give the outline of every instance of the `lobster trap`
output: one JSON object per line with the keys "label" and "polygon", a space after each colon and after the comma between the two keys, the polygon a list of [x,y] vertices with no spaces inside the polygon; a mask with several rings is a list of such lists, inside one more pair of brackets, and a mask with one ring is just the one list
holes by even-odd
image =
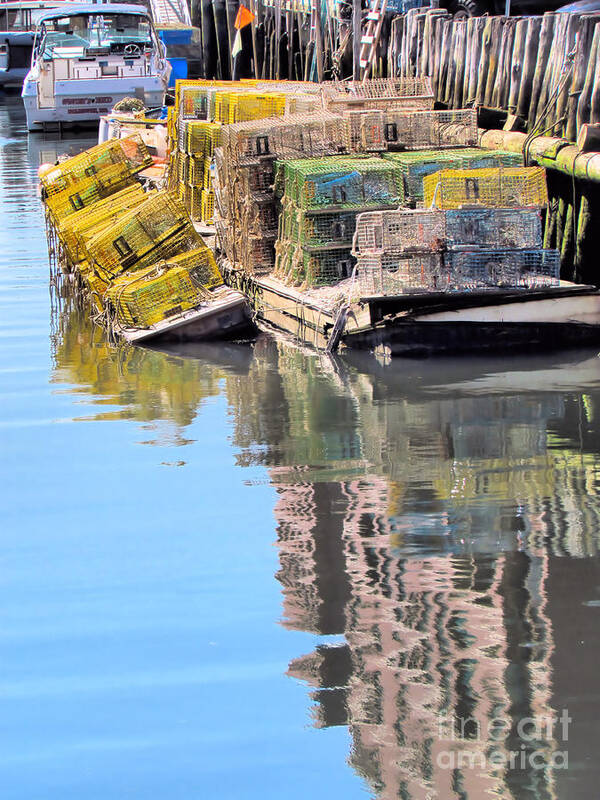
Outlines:
{"label": "lobster trap", "polygon": [[279,234],[280,238],[309,247],[321,247],[325,246],[336,247],[342,246],[351,247],[355,230],[358,211],[354,210],[334,212],[311,212],[301,209],[291,203],[286,205],[279,218]]}
{"label": "lobster trap", "polygon": [[314,248],[304,247],[287,242],[278,242],[276,270],[277,274],[289,284],[310,288],[333,285],[351,276],[355,261],[350,248]]}
{"label": "lobster trap", "polygon": [[475,109],[463,109],[459,110],[425,111],[402,113],[391,111],[383,112],[383,136],[389,150],[410,150],[443,149],[459,147],[476,147],[478,142],[477,113]]}
{"label": "lobster trap", "polygon": [[361,296],[373,296],[382,295],[395,296],[411,291],[421,291],[444,290],[448,288],[448,276],[443,262],[441,253],[423,252],[424,253],[402,254],[369,253],[360,255],[357,266],[357,277]]}
{"label": "lobster trap", "polygon": [[448,247],[464,246],[500,249],[534,249],[542,247],[542,234],[541,213],[539,209],[526,209],[492,208],[490,209],[469,209],[449,210],[445,212],[445,236]]}
{"label": "lobster trap", "polygon": [[347,125],[341,116],[324,112],[281,118],[262,119],[228,126],[223,132],[223,147],[228,159],[234,164],[239,165],[256,162],[260,158],[286,159],[332,155],[345,151],[345,130]]}
{"label": "lobster trap", "polygon": [[301,208],[307,209],[361,207],[385,205],[401,205],[404,199],[401,175],[394,165],[379,158],[336,157],[328,159],[307,159],[284,162],[285,196]]}
{"label": "lobster trap", "polygon": [[556,250],[532,249],[510,250],[448,250],[443,257],[452,287],[459,289],[472,289],[490,287],[523,287],[532,288],[558,285],[560,270],[560,253]]}
{"label": "lobster trap", "polygon": [[501,249],[542,248],[541,214],[539,210],[529,209],[463,209],[443,211],[439,210],[413,210],[405,209],[362,213],[357,217],[356,234],[356,248],[359,253],[370,252],[400,253],[413,250],[440,250],[446,247],[457,248],[462,246]]}
{"label": "lobster trap", "polygon": [[101,180],[96,176],[87,177],[80,180],[63,190],[47,196],[45,200],[46,206],[53,220],[55,225],[59,226],[66,217],[81,211],[137,182],[134,176],[124,164],[114,164],[103,170]]}
{"label": "lobster trap", "polygon": [[112,279],[131,267],[143,268],[148,260],[172,257],[183,251],[200,245],[202,241],[195,231],[185,208],[173,193],[163,192],[150,197],[139,206],[121,217],[110,229],[104,230],[89,242],[89,250],[93,255],[95,265],[100,274]]}
{"label": "lobster trap", "polygon": [[388,109],[401,110],[434,109],[434,95],[430,77],[398,77],[396,78],[377,78],[360,81],[336,81],[323,84],[323,101],[326,108],[333,111],[351,110]]}
{"label": "lobster trap", "polygon": [[194,284],[187,269],[163,263],[151,266],[145,269],[126,274],[116,279],[106,293],[105,300],[111,303],[119,323],[124,326],[146,328],[174,315],[198,306],[206,294]]}
{"label": "lobster trap", "polygon": [[522,158],[519,154],[501,151],[485,150],[478,148],[450,148],[442,151],[438,150],[415,151],[399,153],[385,153],[383,157],[392,160],[402,172],[406,197],[418,204],[422,204],[424,200],[424,191],[423,180],[427,176],[444,169],[473,169],[503,167],[517,167],[522,164]]}
{"label": "lobster trap", "polygon": [[363,213],[357,216],[355,244],[357,253],[363,254],[368,252],[377,253],[397,254],[413,251],[442,251],[446,240],[445,226],[445,213],[438,211],[403,210],[378,211]]}
{"label": "lobster trap", "polygon": [[113,139],[93,147],[80,154],[76,155],[41,173],[39,179],[44,191],[47,196],[55,195],[76,186],[80,182],[88,179],[97,180],[107,187],[114,183],[119,183],[126,175],[133,175],[154,163],[144,142],[138,133],[121,139]]}
{"label": "lobster trap", "polygon": [[286,96],[282,93],[261,93],[250,91],[241,92],[231,91],[217,91],[215,94],[214,121],[229,124],[268,117],[283,116],[286,110]]}
{"label": "lobster trap", "polygon": [[222,133],[222,125],[218,123],[213,123],[204,121],[190,120],[181,120],[178,126],[178,147],[181,152],[198,157],[206,158],[210,159],[213,155],[215,148],[220,146]]}
{"label": "lobster trap", "polygon": [[548,199],[545,170],[539,167],[522,167],[518,168],[502,168],[473,170],[443,170],[424,177],[424,198],[426,206],[444,209],[456,209],[466,206],[481,206],[486,208],[501,207],[546,207]]}
{"label": "lobster trap", "polygon": [[97,233],[116,222],[120,216],[128,210],[137,206],[145,200],[148,196],[143,190],[140,184],[136,183],[104,200],[99,201],[92,206],[65,218],[58,228],[57,232],[65,248],[72,263],[76,264],[90,257],[87,248],[87,242]]}

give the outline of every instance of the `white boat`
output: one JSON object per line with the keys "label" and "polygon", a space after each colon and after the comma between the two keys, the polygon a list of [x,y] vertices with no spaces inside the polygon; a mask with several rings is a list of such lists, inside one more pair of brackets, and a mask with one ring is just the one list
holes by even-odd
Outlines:
{"label": "white boat", "polygon": [[50,11],[41,17],[36,33],[32,57],[32,65],[24,81],[22,93],[29,131],[41,130],[49,124],[82,124],[97,123],[101,115],[107,114],[118,101],[128,96],[139,97],[149,109],[163,106],[170,70],[165,47],[158,37],[148,11],[141,5],[110,4],[74,5],[68,9]]}

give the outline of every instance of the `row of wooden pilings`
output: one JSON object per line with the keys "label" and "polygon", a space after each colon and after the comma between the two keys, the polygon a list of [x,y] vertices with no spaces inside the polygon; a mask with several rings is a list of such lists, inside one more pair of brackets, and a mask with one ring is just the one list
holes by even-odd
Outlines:
{"label": "row of wooden pilings", "polygon": [[474,17],[467,20],[454,20],[442,9],[414,9],[392,20],[387,48],[387,71],[390,76],[431,76],[437,101],[449,107],[458,108],[473,106],[504,110],[522,121],[523,130],[563,137],[575,142],[581,124],[600,121],[600,13],[581,14],[549,13],[535,17]]}

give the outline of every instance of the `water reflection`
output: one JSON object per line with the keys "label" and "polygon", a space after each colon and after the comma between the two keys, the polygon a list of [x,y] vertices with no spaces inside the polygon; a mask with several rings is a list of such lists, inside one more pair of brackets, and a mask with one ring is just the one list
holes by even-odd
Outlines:
{"label": "water reflection", "polygon": [[[56,337],[54,382],[110,408],[94,417],[169,421],[180,445],[190,443],[185,432],[205,399],[224,393],[230,409],[239,465],[264,465],[277,492],[275,515],[284,626],[318,636],[314,649],[291,660],[288,674],[308,684],[315,727],[348,726],[353,741],[349,762],[378,798],[480,799],[488,795],[518,799],[593,797],[599,776],[594,754],[598,700],[596,671],[587,665],[597,663],[600,520],[597,428],[600,364],[594,354],[527,359],[379,364],[355,355],[333,360],[264,335],[254,345],[190,346],[183,354],[112,348],[75,310],[63,317]],[[574,719],[566,734],[559,717],[564,708]],[[563,766],[566,752],[571,770],[551,769]]]}
{"label": "water reflection", "polygon": [[58,390],[90,397],[89,402],[94,406],[107,406],[106,410],[95,410],[84,418],[97,420],[131,419],[143,422],[145,431],[152,427],[147,424],[162,421],[167,425],[160,438],[141,442],[147,444],[188,444],[194,441],[186,436],[185,430],[192,423],[204,401],[221,393],[223,379],[228,371],[244,373],[252,356],[250,348],[216,347],[208,344],[197,346],[193,351],[193,358],[185,357],[186,350],[165,352],[126,345],[115,346],[108,343],[102,328],[93,324],[85,310],[73,306],[58,313],[53,336],[53,370],[51,382],[58,387],[69,386]]}

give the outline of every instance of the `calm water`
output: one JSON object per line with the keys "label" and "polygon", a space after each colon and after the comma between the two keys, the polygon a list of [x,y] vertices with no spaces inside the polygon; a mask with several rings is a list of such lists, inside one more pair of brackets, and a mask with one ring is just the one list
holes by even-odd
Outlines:
{"label": "calm water", "polygon": [[42,217],[36,195],[36,166],[86,142],[27,139],[17,101],[0,106],[2,501],[0,596],[0,782],[2,800],[125,798],[401,798],[439,800],[594,798],[598,792],[600,613],[600,360],[592,352],[537,358],[380,363],[370,357],[324,358],[267,335],[250,344],[198,345],[176,353],[110,347],[76,310],[51,308]]}

